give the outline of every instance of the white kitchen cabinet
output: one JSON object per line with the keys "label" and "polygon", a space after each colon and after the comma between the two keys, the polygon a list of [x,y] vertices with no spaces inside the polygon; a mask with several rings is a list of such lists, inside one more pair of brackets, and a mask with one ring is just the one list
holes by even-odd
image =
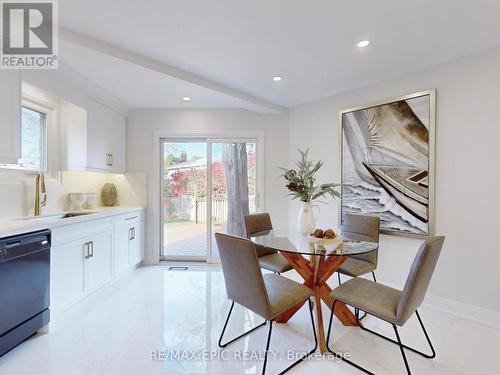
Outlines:
{"label": "white kitchen cabinet", "polygon": [[115,275],[120,275],[129,269],[129,245],[130,227],[127,225],[123,225],[115,229],[114,234],[114,271]]}
{"label": "white kitchen cabinet", "polygon": [[51,278],[50,282],[51,288],[51,306],[57,309],[62,309],[68,307],[82,298],[85,293],[84,266],[84,254],[88,241],[87,237],[75,239],[70,242],[62,243],[52,246],[51,253]]}
{"label": "white kitchen cabinet", "polygon": [[21,82],[19,70],[0,70],[0,159],[0,163],[17,164],[21,156]]}
{"label": "white kitchen cabinet", "polygon": [[126,136],[126,118],[117,112],[90,98],[89,97],[87,112],[87,168],[102,170],[108,170],[116,172],[124,172],[126,168],[126,164],[125,160],[126,156],[125,148]]}
{"label": "white kitchen cabinet", "polygon": [[142,211],[137,211],[115,217],[115,244],[114,248],[115,256],[115,273],[120,274],[141,262],[144,258],[144,221]]}
{"label": "white kitchen cabinet", "polygon": [[99,289],[127,271],[132,269],[144,259],[144,214],[142,209],[123,214],[61,226],[52,229],[51,270],[51,308],[57,312],[65,309],[73,305],[91,293]]}
{"label": "white kitchen cabinet", "polygon": [[90,292],[94,291],[111,280],[113,277],[113,233],[108,231],[90,237],[87,246],[85,258],[85,267],[86,291]]}
{"label": "white kitchen cabinet", "polygon": [[77,171],[85,170],[118,173],[126,172],[126,117],[104,105],[88,97],[86,110],[67,102],[61,103],[62,149],[61,147],[63,165],[63,169]]}
{"label": "white kitchen cabinet", "polygon": [[142,221],[133,225],[130,229],[129,254],[129,265],[133,266],[141,262],[144,258],[144,222]]}

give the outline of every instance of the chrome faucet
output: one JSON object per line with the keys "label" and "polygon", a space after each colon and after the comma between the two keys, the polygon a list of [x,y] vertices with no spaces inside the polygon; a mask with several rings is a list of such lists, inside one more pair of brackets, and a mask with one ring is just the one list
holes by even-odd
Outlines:
{"label": "chrome faucet", "polygon": [[[35,197],[34,216],[40,216],[41,212],[41,207],[45,206],[47,197],[44,176],[43,171],[36,174],[36,186]],[[41,192],[44,196],[42,201],[41,202],[40,196]]]}

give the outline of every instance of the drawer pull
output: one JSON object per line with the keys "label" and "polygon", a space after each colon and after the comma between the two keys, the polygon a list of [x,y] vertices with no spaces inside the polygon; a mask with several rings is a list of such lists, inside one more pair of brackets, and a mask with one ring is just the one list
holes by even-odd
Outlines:
{"label": "drawer pull", "polygon": [[124,220],[128,220],[126,221],[131,220],[138,218],[138,216],[131,216],[133,217],[129,217]]}

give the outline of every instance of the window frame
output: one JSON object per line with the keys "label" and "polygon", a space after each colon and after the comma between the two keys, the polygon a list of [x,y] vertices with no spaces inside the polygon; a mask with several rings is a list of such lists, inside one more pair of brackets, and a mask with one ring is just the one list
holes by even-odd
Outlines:
{"label": "window frame", "polygon": [[28,169],[6,164],[0,166],[0,176],[10,176],[19,177],[36,175],[41,171],[46,175],[47,179],[60,180],[60,175],[58,172],[58,151],[57,147],[59,140],[57,129],[57,123],[59,108],[59,104],[50,100],[46,100],[32,96],[23,92],[20,111],[25,107],[34,111],[45,114],[44,144],[45,154],[43,162],[45,166],[39,170]]}

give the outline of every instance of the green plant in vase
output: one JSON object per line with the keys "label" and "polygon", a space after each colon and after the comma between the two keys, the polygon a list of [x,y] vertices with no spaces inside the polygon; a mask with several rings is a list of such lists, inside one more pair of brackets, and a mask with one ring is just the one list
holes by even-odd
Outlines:
{"label": "green plant in vase", "polygon": [[287,182],[286,186],[292,199],[297,199],[301,201],[302,205],[298,220],[298,225],[297,229],[304,234],[310,234],[316,227],[316,218],[312,210],[315,206],[318,210],[319,216],[319,207],[312,203],[322,198],[329,196],[335,199],[340,198],[341,194],[337,189],[341,188],[342,184],[330,183],[317,184],[315,175],[323,165],[323,161],[320,160],[315,162],[308,159],[309,149],[303,151],[299,149],[300,157],[299,161],[297,161],[295,169],[280,168],[283,172],[283,176]]}

